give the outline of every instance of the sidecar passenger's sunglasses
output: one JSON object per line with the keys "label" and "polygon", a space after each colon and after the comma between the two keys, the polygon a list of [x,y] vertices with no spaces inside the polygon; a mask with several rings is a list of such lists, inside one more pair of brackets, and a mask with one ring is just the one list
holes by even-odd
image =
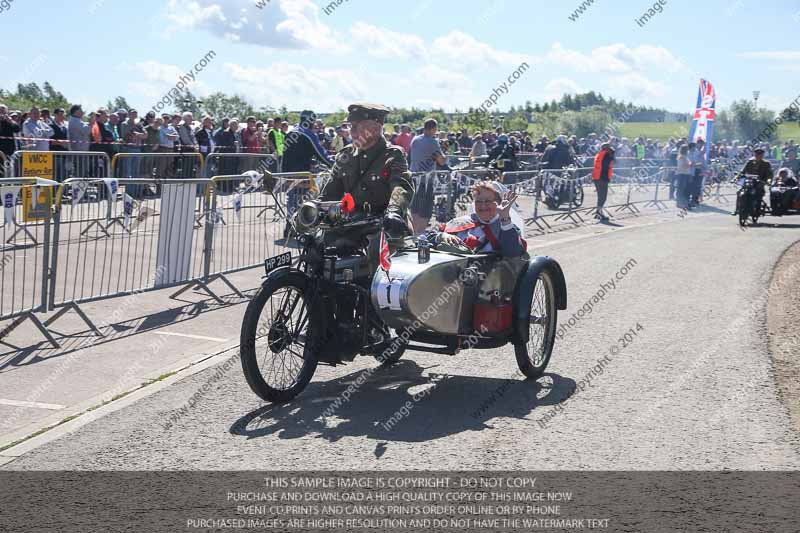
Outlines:
{"label": "sidecar passenger's sunglasses", "polygon": [[495,201],[497,200],[477,200],[477,199],[473,202],[477,205],[489,205],[498,203]]}

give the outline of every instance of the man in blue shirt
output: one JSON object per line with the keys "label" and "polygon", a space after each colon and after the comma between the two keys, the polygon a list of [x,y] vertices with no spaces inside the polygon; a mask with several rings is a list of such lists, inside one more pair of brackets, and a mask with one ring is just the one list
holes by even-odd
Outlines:
{"label": "man in blue shirt", "polygon": [[[436,165],[445,166],[446,161],[436,137],[438,126],[436,119],[430,118],[425,121],[423,132],[412,140],[410,146],[410,172],[415,173],[422,173],[436,170]],[[414,180],[416,185],[416,192],[409,208],[411,215],[414,234],[418,234],[424,231],[428,226],[433,210],[434,197],[433,192],[434,180],[421,177]]]}

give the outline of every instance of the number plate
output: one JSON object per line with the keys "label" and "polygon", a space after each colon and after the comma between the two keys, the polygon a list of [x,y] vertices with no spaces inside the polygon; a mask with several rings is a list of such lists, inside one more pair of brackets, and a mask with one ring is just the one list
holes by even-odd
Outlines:
{"label": "number plate", "polygon": [[285,253],[266,259],[264,263],[265,268],[265,272],[267,274],[276,269],[285,266],[290,266],[292,261],[291,256],[291,252],[285,252]]}

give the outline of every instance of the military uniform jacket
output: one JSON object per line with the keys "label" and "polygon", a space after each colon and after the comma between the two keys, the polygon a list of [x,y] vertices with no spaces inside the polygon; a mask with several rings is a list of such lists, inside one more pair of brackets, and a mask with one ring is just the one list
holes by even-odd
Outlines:
{"label": "military uniform jacket", "polygon": [[381,137],[375,145],[367,150],[358,150],[352,145],[346,147],[338,153],[331,172],[332,178],[325,187],[322,193],[322,200],[327,201],[341,200],[348,191],[354,198],[356,209],[373,214],[381,214],[390,206],[398,207],[404,215],[414,193],[411,177],[402,147],[387,144],[385,138]]}
{"label": "military uniform jacket", "polygon": [[773,178],[773,171],[770,163],[764,160],[760,161],[760,162],[753,158],[748,160],[742,172],[744,174],[758,175],[760,181],[765,182],[770,182]]}

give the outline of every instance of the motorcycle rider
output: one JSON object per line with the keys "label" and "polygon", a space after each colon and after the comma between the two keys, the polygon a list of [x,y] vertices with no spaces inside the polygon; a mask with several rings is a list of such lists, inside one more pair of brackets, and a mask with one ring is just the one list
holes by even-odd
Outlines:
{"label": "motorcycle rider", "polygon": [[[575,163],[575,155],[568,143],[566,135],[558,135],[554,143],[547,147],[542,157],[542,169],[559,170],[569,166]],[[545,188],[549,198],[547,203],[553,207],[558,207],[562,201],[560,197],[567,191],[563,186],[563,182],[556,180],[558,184]]]}
{"label": "motorcycle rider", "polygon": [[548,146],[542,158],[542,169],[561,169],[574,164],[575,160],[574,154],[568,143],[565,135],[559,135],[556,139],[555,144]]}
{"label": "motorcycle rider", "polygon": [[[758,176],[758,180],[756,184],[756,193],[759,207],[760,206],[766,191],[765,186],[770,184],[773,178],[773,171],[770,163],[764,159],[765,150],[761,148],[754,149],[754,157],[748,160],[740,174],[741,178],[748,174]],[[738,215],[738,209],[736,209],[732,215]]]}
{"label": "motorcycle rider", "polygon": [[[367,214],[384,216],[384,229],[392,236],[402,236],[409,231],[408,207],[414,194],[414,190],[403,148],[388,144],[382,132],[389,109],[381,105],[360,103],[348,106],[348,122],[352,123],[351,134],[353,143],[342,149],[337,155],[331,172],[332,178],[325,186],[320,199],[324,201],[339,201],[347,192],[352,195],[356,211]],[[369,254],[371,271],[377,270],[378,260],[378,238],[370,238]]]}
{"label": "motorcycle rider", "polygon": [[487,166],[498,169],[502,172],[512,172],[517,170],[517,162],[516,149],[509,141],[508,135],[502,134],[497,137],[497,145],[494,146],[489,153],[489,159]]}

